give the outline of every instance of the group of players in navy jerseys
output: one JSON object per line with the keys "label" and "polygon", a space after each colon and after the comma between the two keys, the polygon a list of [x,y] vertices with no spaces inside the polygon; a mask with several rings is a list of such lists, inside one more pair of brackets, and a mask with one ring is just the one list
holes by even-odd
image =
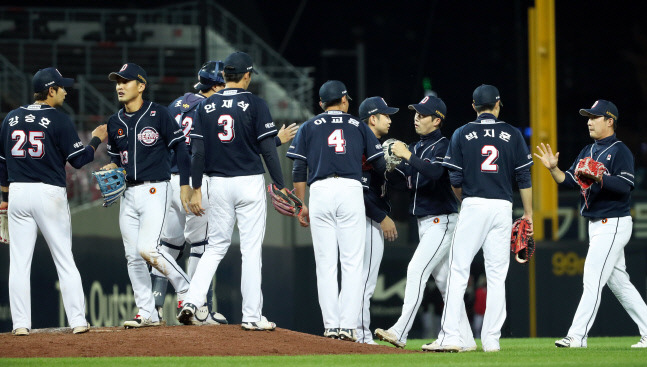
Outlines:
{"label": "group of players in navy jerseys", "polygon": [[[35,102],[8,113],[0,130],[0,183],[3,191],[0,212],[7,210],[11,240],[9,288],[14,335],[30,335],[31,313],[29,274],[37,229],[42,232],[51,250],[60,278],[64,307],[74,334],[88,332],[81,278],[72,257],[70,217],[65,189],[65,163],[78,168],[92,161],[99,143],[106,141],[111,161],[101,169],[122,168],[126,174],[126,189],[120,203],[119,223],[138,314],[123,324],[127,328],[159,326],[168,282],[172,284],[179,301],[177,319],[187,325],[228,323],[210,303],[213,277],[230,244],[234,226],[239,225],[241,255],[242,329],[247,330],[275,330],[276,324],[264,317],[261,284],[262,246],[266,225],[265,166],[275,187],[287,194],[276,147],[293,139],[286,156],[293,160],[294,194],[305,202],[296,217],[301,226],[310,228],[316,264],[317,287],[325,337],[375,345],[374,336],[403,349],[431,275],[445,300],[439,337],[421,349],[434,352],[469,352],[477,349],[463,300],[473,258],[482,248],[488,289],[481,339],[483,352],[499,352],[501,328],[506,317],[505,282],[510,259],[508,248],[512,222],[513,184],[518,185],[525,218],[532,223],[531,154],[520,130],[498,118],[503,105],[497,87],[483,84],[474,90],[472,107],[477,119],[455,129],[449,140],[440,132],[447,120],[447,106],[439,97],[427,96],[408,108],[414,112],[413,127],[421,139],[408,145],[398,140],[387,147],[402,163],[388,169],[380,140],[387,136],[397,109],[378,96],[368,98],[359,105],[359,118],[348,113],[352,100],[344,83],[332,79],[318,90],[323,111],[299,126],[277,129],[265,101],[247,90],[256,70],[249,55],[237,51],[222,61],[209,61],[198,71],[197,93],[186,93],[167,107],[142,99],[149,80],[144,69],[133,63],[124,64],[120,70],[109,75],[123,108],[94,130],[87,147],[80,140],[70,119],[58,110],[73,82],[53,68],[40,69],[33,80]],[[615,135],[619,113],[613,103],[599,99],[592,108],[579,111],[588,118],[589,135],[596,142],[584,148],[568,171],[561,171],[550,146],[542,144],[536,155],[559,185],[578,187],[574,171],[580,158],[590,157],[606,166],[606,174],[582,192],[581,214],[589,220],[590,246],[584,269],[584,292],[567,337],[555,342],[557,347],[584,348],[598,308],[602,286],[608,284],[638,326],[642,339],[632,347],[647,347],[647,306],[625,271],[624,248],[631,236],[630,195],[634,185],[633,155]],[[392,327],[370,330],[370,304],[384,250],[384,240],[396,240],[398,233],[389,202],[390,189],[410,191],[409,213],[417,219],[419,243],[408,267],[402,314]],[[191,248],[191,260],[186,272],[176,263],[186,242]],[[307,186],[311,194],[305,204]]]}

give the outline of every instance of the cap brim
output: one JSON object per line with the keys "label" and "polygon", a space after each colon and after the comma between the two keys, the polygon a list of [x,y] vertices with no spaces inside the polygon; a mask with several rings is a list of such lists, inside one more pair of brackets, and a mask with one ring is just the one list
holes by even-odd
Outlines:
{"label": "cap brim", "polygon": [[400,110],[398,109],[400,108],[388,107],[382,110],[378,111],[378,113],[389,115],[391,115],[396,113]]}
{"label": "cap brim", "polygon": [[579,111],[580,115],[588,117],[593,116],[602,116],[604,115],[600,114],[593,113],[591,109],[580,109]]}
{"label": "cap brim", "polygon": [[344,94],[347,98],[347,99],[352,101],[353,100],[347,93],[345,94]]}
{"label": "cap brim", "polygon": [[57,86],[58,85],[65,88],[73,86],[74,82],[74,79],[70,78],[62,78],[60,83],[57,83]]}
{"label": "cap brim", "polygon": [[410,110],[414,110],[419,113],[423,115],[431,115],[435,113],[435,111],[432,111],[425,106],[420,104],[413,104],[408,106],[408,107]]}
{"label": "cap brim", "polygon": [[194,89],[199,90],[203,90],[207,89],[211,87],[210,85],[206,85],[199,82],[194,85]]}
{"label": "cap brim", "polygon": [[111,73],[110,73],[108,78],[112,81],[116,81],[117,77],[120,77],[127,80],[136,80],[125,76],[118,72],[113,72]]}

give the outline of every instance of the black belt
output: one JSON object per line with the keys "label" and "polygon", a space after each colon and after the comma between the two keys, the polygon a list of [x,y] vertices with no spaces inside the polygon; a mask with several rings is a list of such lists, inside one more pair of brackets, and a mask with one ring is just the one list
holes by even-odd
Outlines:
{"label": "black belt", "polygon": [[126,187],[133,187],[138,186],[144,184],[154,183],[165,182],[169,180],[147,180],[142,181],[138,180],[127,180],[126,183]]}

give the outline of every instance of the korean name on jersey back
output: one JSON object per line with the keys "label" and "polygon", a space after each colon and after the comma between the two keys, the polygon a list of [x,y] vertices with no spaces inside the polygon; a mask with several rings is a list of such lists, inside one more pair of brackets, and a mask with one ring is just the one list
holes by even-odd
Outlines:
{"label": "korean name on jersey back", "polygon": [[308,177],[308,185],[318,180],[334,175],[357,180],[361,182],[362,172],[362,154],[366,157],[366,162],[371,162],[383,155],[382,146],[367,125],[351,115],[340,111],[327,111],[308,120],[300,127],[294,140],[287,153],[288,158],[306,160],[309,172]]}
{"label": "korean name on jersey back", "polygon": [[66,187],[65,165],[67,160],[83,152],[84,146],[80,140],[73,124],[69,117],[63,113],[47,105],[33,104],[20,107],[12,111],[6,116],[0,131],[0,158],[6,161],[9,177],[9,182],[40,182],[57,186]]}
{"label": "korean name on jersey back", "polygon": [[184,141],[183,132],[169,113],[166,107],[152,102],[144,101],[142,107],[136,112],[130,116],[122,109],[117,113],[109,118],[108,125],[108,153],[114,157],[118,156],[122,167],[126,169],[128,180],[166,180],[170,178],[170,149],[176,144]]}
{"label": "korean name on jersey back", "polygon": [[252,175],[264,173],[265,169],[260,157],[260,141],[267,138],[274,138],[278,132],[272,118],[268,107],[264,100],[243,89],[233,88],[222,90],[212,95],[201,103],[195,116],[193,129],[189,136],[193,139],[203,139],[205,148],[205,173],[210,176],[231,177]]}
{"label": "korean name on jersey back", "polygon": [[462,171],[463,177],[462,192],[464,197],[477,197],[512,201],[512,189],[516,170],[527,169],[533,164],[532,158],[525,141],[518,129],[502,121],[498,121],[488,116],[481,115],[478,120],[462,126],[454,132],[443,164],[450,169]]}

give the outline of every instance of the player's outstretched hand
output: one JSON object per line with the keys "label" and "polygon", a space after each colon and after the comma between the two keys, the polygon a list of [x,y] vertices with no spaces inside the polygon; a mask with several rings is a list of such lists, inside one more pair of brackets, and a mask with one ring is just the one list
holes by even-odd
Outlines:
{"label": "player's outstretched hand", "polygon": [[541,155],[534,153],[535,156],[540,159],[543,164],[547,169],[551,170],[557,167],[558,161],[559,152],[554,154],[549,144],[541,143],[541,146],[536,146]]}
{"label": "player's outstretched hand", "polygon": [[302,227],[308,227],[310,222],[309,215],[309,211],[305,203],[302,207],[302,209],[301,213],[297,217],[299,222]]}
{"label": "player's outstretched hand", "polygon": [[92,135],[94,137],[98,137],[102,142],[106,141],[108,137],[107,126],[106,124],[102,124],[93,130]]}
{"label": "player's outstretched hand", "polygon": [[391,152],[397,157],[402,158],[408,161],[412,154],[404,143],[400,141],[396,141],[392,146],[391,148]]}
{"label": "player's outstretched hand", "polygon": [[396,227],[394,221],[388,216],[386,216],[384,220],[380,223],[381,228],[383,232],[385,240],[394,241],[396,240],[398,236]]}
{"label": "player's outstretched hand", "polygon": [[115,163],[110,163],[105,165],[99,170],[109,170],[114,169],[118,167]]}
{"label": "player's outstretched hand", "polygon": [[280,129],[278,133],[278,136],[281,142],[281,144],[286,144],[284,143],[288,142],[293,139],[297,132],[299,127],[296,123],[292,123],[292,124],[286,127],[286,125],[283,125]]}

